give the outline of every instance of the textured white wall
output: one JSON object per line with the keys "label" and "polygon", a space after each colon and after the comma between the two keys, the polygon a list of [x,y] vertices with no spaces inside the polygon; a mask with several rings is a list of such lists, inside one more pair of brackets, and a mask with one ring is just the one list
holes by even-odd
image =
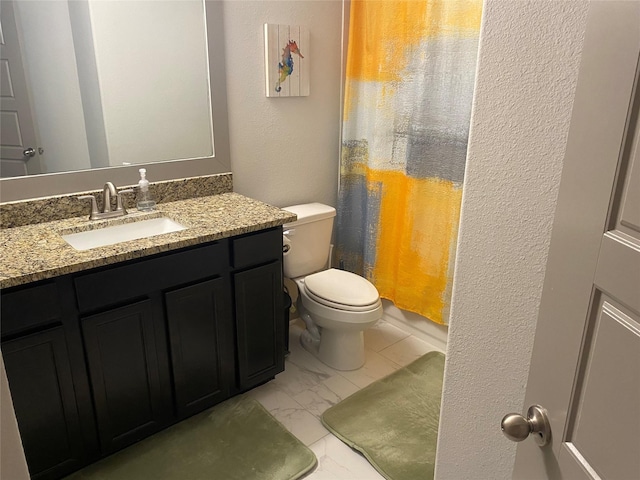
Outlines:
{"label": "textured white wall", "polygon": [[[231,164],[236,192],[279,206],[315,201],[335,205],[336,201],[339,147],[342,9],[342,0],[296,1],[260,1],[226,0],[224,6],[228,114],[230,138]],[[265,98],[263,23],[306,25],[310,33],[310,51],[302,53],[311,62],[310,97]]]}
{"label": "textured white wall", "polygon": [[586,21],[586,3],[581,1],[537,1],[487,0],[485,4],[463,202],[451,313],[436,472],[436,479],[505,479],[511,477],[516,445],[503,437],[499,425],[502,415],[522,409],[561,171]]}

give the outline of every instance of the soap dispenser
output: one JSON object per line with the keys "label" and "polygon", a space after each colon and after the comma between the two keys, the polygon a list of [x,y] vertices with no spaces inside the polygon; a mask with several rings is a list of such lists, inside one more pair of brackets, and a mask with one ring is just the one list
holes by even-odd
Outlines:
{"label": "soap dispenser", "polygon": [[147,211],[154,210],[156,203],[150,196],[149,187],[149,182],[146,178],[146,168],[140,168],[139,171],[140,175],[140,179],[138,183],[138,187],[139,189],[137,205],[138,210],[143,211]]}

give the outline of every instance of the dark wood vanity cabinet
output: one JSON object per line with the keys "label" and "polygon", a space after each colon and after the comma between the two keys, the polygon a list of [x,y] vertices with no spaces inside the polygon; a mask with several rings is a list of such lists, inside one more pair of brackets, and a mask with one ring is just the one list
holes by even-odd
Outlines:
{"label": "dark wood vanity cabinet", "polygon": [[228,284],[228,241],[224,239],[200,246],[90,271],[75,275],[73,280],[93,396],[101,453],[111,453],[150,435],[177,421],[229,397],[231,375],[224,376],[225,369],[234,369],[233,358],[224,347],[234,339],[228,337],[232,324]]}
{"label": "dark wood vanity cabinet", "polygon": [[283,317],[282,236],[281,228],[236,238],[232,242],[233,283],[234,289],[237,356],[237,385],[242,390],[246,390],[266,381],[284,369],[284,337],[285,333]]}
{"label": "dark wood vanity cabinet", "polygon": [[279,227],[271,229],[57,278],[40,284],[9,289],[2,294],[2,351],[17,418],[32,478],[56,479],[110,453],[119,450],[170,425],[270,379],[284,369],[284,326],[282,320],[282,231]]}
{"label": "dark wood vanity cabinet", "polygon": [[4,342],[1,348],[9,381],[16,416],[18,421],[27,462],[33,478],[56,478],[83,465],[87,458],[80,427],[77,400],[75,395],[70,363],[63,327],[59,326],[41,332]]}
{"label": "dark wood vanity cabinet", "polygon": [[284,332],[282,298],[282,276],[280,263],[274,262],[234,274],[238,362],[238,386],[243,390],[249,389],[273,377],[274,373],[284,371]]}
{"label": "dark wood vanity cabinet", "polygon": [[219,277],[170,291],[165,294],[171,354],[171,369],[174,381],[175,403],[178,418],[182,419],[190,416],[229,397],[231,393],[235,364],[233,360],[233,326],[229,319],[231,315],[229,297],[229,286],[224,278]]}
{"label": "dark wood vanity cabinet", "polygon": [[146,299],[135,303],[86,317],[81,320],[84,342],[101,449],[102,453],[111,453],[154,433],[171,423],[171,408],[169,382],[169,372],[162,365],[161,358],[166,355],[163,337],[157,338],[156,331],[163,320],[154,314],[152,300]]}
{"label": "dark wood vanity cabinet", "polygon": [[74,298],[70,289],[68,277],[36,283],[3,291],[0,301],[1,313],[2,353],[25,454],[33,479],[54,479],[79,468],[97,457],[98,449],[89,387],[84,362],[82,341],[77,327],[73,325]]}

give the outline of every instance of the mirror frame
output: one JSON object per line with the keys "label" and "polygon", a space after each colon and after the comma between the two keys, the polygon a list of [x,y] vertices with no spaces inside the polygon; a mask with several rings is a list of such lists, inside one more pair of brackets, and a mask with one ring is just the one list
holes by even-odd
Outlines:
{"label": "mirror frame", "polygon": [[101,189],[105,182],[112,181],[117,187],[136,184],[139,178],[138,169],[142,167],[147,168],[151,182],[231,172],[227,109],[223,8],[223,2],[216,0],[206,0],[205,2],[212,111],[215,157],[164,161],[153,163],[91,169],[69,172],[64,172],[0,179],[0,202],[23,200],[77,192]]}

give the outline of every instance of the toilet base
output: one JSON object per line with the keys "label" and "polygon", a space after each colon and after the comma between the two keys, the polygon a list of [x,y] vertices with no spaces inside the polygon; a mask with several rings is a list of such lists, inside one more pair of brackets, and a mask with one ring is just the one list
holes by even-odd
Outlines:
{"label": "toilet base", "polygon": [[363,331],[337,331],[326,329],[322,329],[320,341],[315,340],[308,330],[303,330],[300,340],[302,346],[325,364],[337,370],[344,371],[355,370],[361,368],[365,362],[364,337]]}

